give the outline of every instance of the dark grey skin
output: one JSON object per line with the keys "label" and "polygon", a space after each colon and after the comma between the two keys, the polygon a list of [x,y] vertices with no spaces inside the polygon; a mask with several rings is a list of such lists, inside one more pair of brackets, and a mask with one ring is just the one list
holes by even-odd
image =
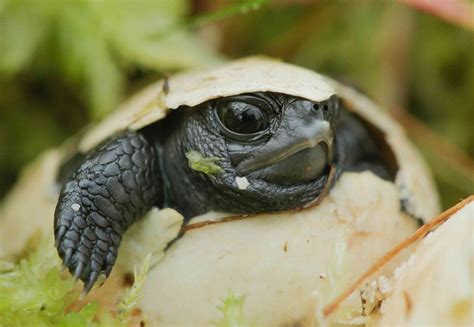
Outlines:
{"label": "dark grey skin", "polygon": [[[319,103],[288,95],[266,92],[240,95],[210,100],[194,108],[181,108],[172,112],[167,118],[138,131],[124,133],[113,137],[83,157],[81,162],[73,168],[63,185],[55,213],[55,226],[56,246],[64,264],[74,276],[85,283],[85,291],[89,291],[101,274],[109,275],[115,262],[122,237],[127,228],[154,206],[174,208],[188,219],[212,210],[241,214],[278,211],[299,208],[318,197],[327,183],[331,164],[335,167],[334,183],[343,171],[355,171],[370,170],[384,179],[390,178],[376,145],[363,124],[340,106],[336,96]],[[207,157],[216,157],[223,173],[207,174],[191,169],[186,158],[188,151],[196,151]],[[236,180],[238,176],[247,178],[250,184],[247,189],[239,189]]]}

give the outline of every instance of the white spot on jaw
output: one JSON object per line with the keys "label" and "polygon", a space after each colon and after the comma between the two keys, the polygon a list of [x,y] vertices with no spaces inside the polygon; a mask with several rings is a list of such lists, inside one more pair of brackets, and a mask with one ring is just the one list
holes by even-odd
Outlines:
{"label": "white spot on jaw", "polygon": [[236,182],[239,189],[243,190],[247,189],[250,184],[246,177],[236,177]]}
{"label": "white spot on jaw", "polygon": [[71,209],[77,212],[77,210],[78,212],[81,206],[79,204],[75,203],[74,202],[71,206]]}

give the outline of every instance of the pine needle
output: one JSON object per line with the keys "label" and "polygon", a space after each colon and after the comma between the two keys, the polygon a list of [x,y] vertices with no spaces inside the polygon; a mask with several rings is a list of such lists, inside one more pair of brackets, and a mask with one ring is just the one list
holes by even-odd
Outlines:
{"label": "pine needle", "polygon": [[446,221],[458,211],[471,202],[474,201],[474,195],[472,195],[445,211],[421,227],[408,238],[400,243],[390,251],[380,258],[347,289],[324,308],[323,312],[325,317],[327,317],[333,313],[345,299],[346,299],[369,277],[371,276],[397,255],[409,246]]}

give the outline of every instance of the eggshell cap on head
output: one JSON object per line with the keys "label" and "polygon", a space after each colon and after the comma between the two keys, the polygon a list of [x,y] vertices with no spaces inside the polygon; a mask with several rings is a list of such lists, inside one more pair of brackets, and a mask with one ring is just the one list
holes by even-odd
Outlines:
{"label": "eggshell cap on head", "polygon": [[153,123],[165,117],[167,110],[185,106],[193,107],[208,100],[216,98],[254,92],[274,92],[287,94],[304,98],[317,102],[326,100],[336,93],[326,77],[307,69],[262,56],[255,56],[234,61],[214,69],[193,71],[176,74],[166,80],[160,81],[150,86],[119,107],[115,112],[90,130],[80,142],[80,150],[85,152],[117,132],[128,129],[136,130]]}

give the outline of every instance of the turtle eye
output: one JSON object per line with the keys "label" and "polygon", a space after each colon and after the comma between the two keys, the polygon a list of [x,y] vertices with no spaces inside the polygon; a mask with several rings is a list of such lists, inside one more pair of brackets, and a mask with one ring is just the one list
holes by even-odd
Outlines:
{"label": "turtle eye", "polygon": [[224,130],[230,137],[235,136],[238,138],[240,136],[255,136],[268,128],[269,122],[266,112],[256,103],[240,101],[228,101],[217,104],[217,115],[221,124],[224,128]]}

